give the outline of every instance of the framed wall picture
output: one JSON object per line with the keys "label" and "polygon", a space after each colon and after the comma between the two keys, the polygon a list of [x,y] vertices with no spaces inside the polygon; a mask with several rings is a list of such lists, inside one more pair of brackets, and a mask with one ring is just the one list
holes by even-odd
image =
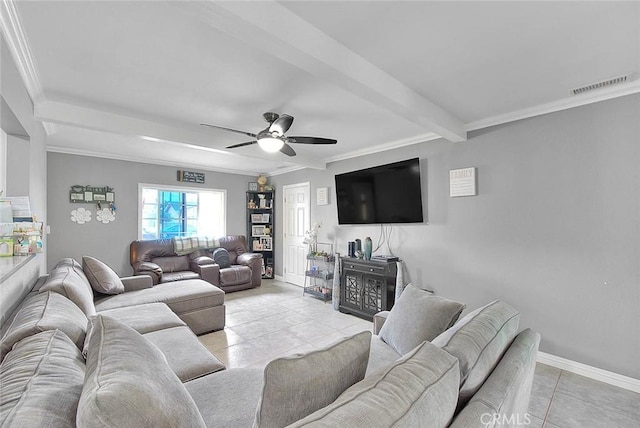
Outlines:
{"label": "framed wall picture", "polygon": [[248,186],[249,191],[258,191],[258,183],[256,182],[249,182]]}
{"label": "framed wall picture", "polygon": [[328,187],[320,187],[322,188],[317,188],[316,195],[316,201],[317,205],[321,206],[324,205],[328,205]]}

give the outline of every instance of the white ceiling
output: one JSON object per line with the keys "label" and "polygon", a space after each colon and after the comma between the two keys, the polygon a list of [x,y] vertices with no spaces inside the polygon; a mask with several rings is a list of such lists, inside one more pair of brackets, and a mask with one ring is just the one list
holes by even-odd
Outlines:
{"label": "white ceiling", "polygon": [[[35,116],[47,125],[49,150],[204,169],[253,174],[260,172],[275,174],[301,167],[325,168],[327,162],[427,140],[442,136],[456,144],[466,144],[466,131],[640,91],[640,79],[574,97],[569,90],[609,78],[640,73],[640,2],[584,2],[282,1],[190,2],[130,1],[5,1],[1,7],[2,33],[13,52],[35,104]],[[266,125],[261,116],[266,111],[291,114],[296,119],[288,134],[337,138],[337,146],[293,145],[298,157],[264,153],[255,145],[228,151],[225,146],[251,140],[243,135],[199,126],[204,122],[256,133]]]}

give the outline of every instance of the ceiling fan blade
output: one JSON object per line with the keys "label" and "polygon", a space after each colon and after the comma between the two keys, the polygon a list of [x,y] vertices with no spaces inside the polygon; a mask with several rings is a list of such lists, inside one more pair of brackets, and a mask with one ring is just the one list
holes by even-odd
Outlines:
{"label": "ceiling fan blade", "polygon": [[316,137],[293,136],[295,137],[288,137],[288,141],[291,143],[310,144],[336,144],[338,140]]}
{"label": "ceiling fan blade", "polygon": [[296,154],[296,153],[293,148],[286,143],[285,143],[281,149],[280,148],[280,152],[281,152],[288,156],[295,156]]}
{"label": "ceiling fan blade", "polygon": [[269,132],[273,132],[275,131],[279,133],[279,135],[284,135],[292,125],[294,119],[291,115],[283,114],[277,119],[273,122],[269,128]]}
{"label": "ceiling fan blade", "polygon": [[240,143],[225,147],[226,148],[228,149],[241,147],[250,145],[255,144],[258,142],[256,141],[252,141],[248,142]]}
{"label": "ceiling fan blade", "polygon": [[256,134],[251,133],[234,129],[220,126],[202,123],[201,125],[204,126],[213,128],[220,129],[233,132],[238,133],[252,137],[256,138]]}

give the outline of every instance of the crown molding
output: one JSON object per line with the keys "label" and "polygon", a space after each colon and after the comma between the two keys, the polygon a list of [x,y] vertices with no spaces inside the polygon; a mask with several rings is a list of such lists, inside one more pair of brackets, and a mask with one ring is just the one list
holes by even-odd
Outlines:
{"label": "crown molding", "polygon": [[555,112],[616,98],[640,92],[640,80],[636,80],[630,82],[562,99],[528,108],[467,123],[465,126],[467,131],[472,131],[516,121]]}
{"label": "crown molding", "polygon": [[42,86],[37,72],[34,63],[30,48],[24,33],[20,17],[13,0],[1,0],[0,5],[0,26],[3,35],[8,45],[10,51],[29,94],[34,104],[44,101],[44,95]]}
{"label": "crown molding", "polygon": [[90,150],[73,149],[65,147],[52,145],[47,145],[47,152],[100,158],[101,159],[107,159],[140,163],[165,166],[187,168],[197,168],[206,171],[218,172],[239,175],[258,175],[262,172],[251,170],[236,170],[221,168],[213,168],[209,165],[202,165],[191,163],[171,161],[135,156],[101,152]]}

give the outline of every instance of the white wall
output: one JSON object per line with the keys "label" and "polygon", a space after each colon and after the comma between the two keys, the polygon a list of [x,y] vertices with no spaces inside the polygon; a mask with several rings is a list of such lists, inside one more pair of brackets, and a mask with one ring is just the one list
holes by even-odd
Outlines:
{"label": "white wall", "polygon": [[[47,218],[46,204],[46,175],[47,171],[46,160],[46,134],[41,123],[35,120],[33,116],[33,103],[22,80],[4,39],[0,35],[0,95],[29,138],[29,151],[28,158],[23,161],[29,164],[28,179],[28,190],[32,211],[40,221],[46,222]],[[44,256],[38,259],[42,272],[45,270],[47,241],[45,236],[44,241]],[[7,182],[11,183],[14,177],[7,177]],[[22,187],[19,191],[25,191]]]}
{"label": "white wall", "polygon": [[[312,196],[318,187],[330,187],[331,203],[327,206],[312,206],[312,222],[323,222],[319,240],[334,242],[344,255],[349,240],[371,236],[376,244],[380,231],[379,226],[337,226],[334,174],[419,156],[421,162],[425,210],[429,224],[393,226],[392,249],[405,262],[409,279],[442,295],[466,303],[468,311],[495,299],[503,299],[522,312],[521,326],[534,328],[542,334],[541,351],[640,379],[640,199],[640,94],[608,101],[473,132],[467,142],[454,143],[438,140],[364,157],[332,163],[326,171],[305,170],[272,177],[278,191],[286,184],[310,181]],[[477,166],[479,195],[474,197],[449,198],[448,170]],[[282,253],[277,252],[276,273],[282,276]],[[282,218],[279,213],[277,230],[282,230]]]}

